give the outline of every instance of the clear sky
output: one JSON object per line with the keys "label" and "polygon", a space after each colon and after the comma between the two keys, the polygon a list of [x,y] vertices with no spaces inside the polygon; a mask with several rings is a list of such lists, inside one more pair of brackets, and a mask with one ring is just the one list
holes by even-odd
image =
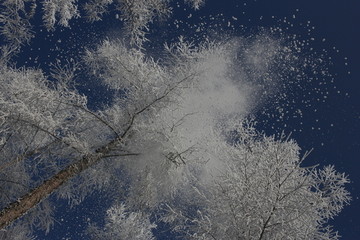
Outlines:
{"label": "clear sky", "polygon": [[[183,12],[183,5],[176,7],[174,17],[167,23],[154,24],[151,38],[155,39],[160,36],[170,39],[181,35],[192,34],[186,26],[199,24],[205,22],[209,25],[200,29],[215,30],[214,38],[225,35],[236,37],[247,36],[257,32],[260,27],[281,29],[284,34],[293,34],[310,44],[303,53],[315,58],[322,57],[331,75],[324,78],[301,82],[302,86],[287,84],[286,96],[279,99],[270,97],[253,112],[259,119],[259,128],[270,134],[284,130],[287,134],[292,132],[292,136],[304,150],[314,149],[305,164],[311,165],[317,163],[323,165],[334,164],[337,170],[348,174],[352,182],[349,188],[353,198],[351,205],[346,207],[333,223],[344,239],[357,239],[360,234],[360,204],[359,200],[360,190],[360,135],[360,29],[357,25],[360,21],[360,2],[356,0],[304,0],[300,1],[290,0],[207,0],[205,6],[196,12],[188,8]],[[90,27],[79,20],[73,22],[72,29],[58,30],[50,34],[43,30],[24,51],[19,57],[18,65],[40,66],[46,69],[49,62],[70,57],[76,58],[85,46],[90,47],[105,36],[110,38],[121,37],[120,24],[110,15],[107,19]],[[92,208],[94,201],[99,205],[103,199],[95,194],[81,206],[71,210],[67,208],[65,203],[56,217],[58,222],[50,235],[39,237],[46,239],[80,239],[79,229],[84,229],[87,217],[93,219],[101,215],[101,210]],[[102,99],[93,91],[90,95],[90,103],[95,105],[102,101],[106,103],[107,99]],[[305,105],[303,99],[308,100],[311,104]],[[309,78],[319,76],[308,73]],[[167,235],[160,239],[172,238]],[[84,86],[82,91],[87,91]],[[297,114],[300,109],[302,114]],[[157,46],[153,46],[156,52]],[[67,218],[72,220],[61,220]]]}

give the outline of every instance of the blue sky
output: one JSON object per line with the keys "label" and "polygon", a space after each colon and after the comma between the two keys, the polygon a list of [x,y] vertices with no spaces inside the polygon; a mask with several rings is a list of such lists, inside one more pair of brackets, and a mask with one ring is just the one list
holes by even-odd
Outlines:
{"label": "blue sky", "polygon": [[[359,196],[360,192],[360,138],[359,134],[360,130],[360,29],[357,24],[360,20],[360,2],[356,0],[319,0],[315,1],[307,0],[298,1],[290,0],[250,0],[246,1],[238,0],[208,0],[203,8],[196,12],[188,8],[184,13],[183,6],[175,9],[175,15],[169,20],[170,26],[166,23],[154,24],[152,39],[162,34],[170,39],[181,34],[186,35],[188,31],[182,31],[181,26],[185,26],[184,21],[194,25],[207,21],[210,28],[216,30],[218,35],[227,34],[236,36],[249,35],[257,31],[259,27],[282,29],[286,34],[297,34],[300,38],[310,42],[308,55],[317,56],[312,52],[322,53],[329,58],[326,64],[332,76],[318,81],[304,82],[305,90],[294,86],[289,91],[288,97],[279,102],[283,108],[290,107],[282,120],[276,121],[280,115],[276,109],[276,103],[271,103],[275,99],[268,99],[271,104],[265,104],[263,109],[253,112],[259,119],[259,128],[270,134],[283,130],[288,133],[292,132],[292,136],[305,151],[315,148],[305,164],[311,165],[317,163],[323,165],[334,164],[339,171],[347,173],[352,181],[349,187],[353,198],[351,205],[346,207],[339,217],[332,222],[344,239],[356,239],[360,234],[360,221],[358,217],[360,210]],[[25,50],[19,57],[18,65],[40,66],[46,69],[49,62],[72,55],[75,59],[85,46],[90,47],[105,36],[112,37],[121,36],[120,26],[110,15],[109,18],[90,27],[79,21],[74,21],[72,29],[60,29],[50,34],[44,30]],[[99,197],[95,194],[79,208],[68,210],[65,204],[62,209],[53,233],[43,238],[50,239],[78,239],[76,231],[84,227],[86,215],[93,217],[101,213],[92,209],[92,202]],[[293,118],[292,113],[300,108],[302,112],[302,118]],[[305,97],[311,101],[311,106],[304,106],[300,100]],[[97,93],[90,93],[91,101],[100,101]],[[183,20],[180,24],[180,29],[175,29],[174,19]],[[76,219],[83,214],[78,224]],[[323,82],[330,84],[324,88]],[[61,221],[65,217],[73,219]],[[232,27],[227,27],[229,21]],[[84,85],[82,91],[87,91]],[[321,100],[326,96],[325,102]],[[264,110],[268,115],[263,115]],[[28,56],[34,56],[30,60]],[[35,30],[40,31],[41,27]]]}

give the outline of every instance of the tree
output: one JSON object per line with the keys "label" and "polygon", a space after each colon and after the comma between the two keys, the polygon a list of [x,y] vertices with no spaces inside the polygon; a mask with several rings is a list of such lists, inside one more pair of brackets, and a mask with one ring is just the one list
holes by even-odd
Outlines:
{"label": "tree", "polygon": [[[345,190],[344,185],[349,182],[346,176],[335,171],[333,166],[327,166],[320,170],[316,166],[306,167],[301,166],[307,154],[300,158],[300,148],[294,141],[283,135],[279,138],[266,136],[258,132],[253,128],[253,124],[245,121],[241,123],[235,128],[231,128],[231,137],[237,141],[232,144],[223,144],[221,151],[223,166],[216,171],[211,172],[212,180],[204,182],[199,179],[191,194],[178,194],[186,197],[182,198],[183,204],[180,209],[175,206],[168,206],[169,214],[165,217],[165,221],[176,222],[174,230],[183,232],[191,239],[327,239],[338,239],[338,232],[333,232],[331,226],[327,225],[328,220],[337,215],[350,200],[349,192]],[[190,212],[185,207],[198,206],[198,210]]]}
{"label": "tree", "polygon": [[[35,0],[4,0],[0,7],[0,31],[5,37],[11,45],[19,46],[30,41],[33,36],[31,21],[40,8],[42,8],[42,17],[44,25],[47,30],[54,30],[56,24],[65,27],[69,27],[69,21],[75,18],[84,17],[90,22],[98,21],[102,19],[103,15],[109,13],[109,6],[112,5],[121,16],[119,19],[125,23],[125,29],[130,37],[130,42],[139,46],[146,40],[145,34],[149,27],[149,23],[153,22],[155,18],[166,17],[172,12],[168,5],[172,0],[94,0],[84,1],[80,7],[78,1],[74,0],[62,0],[58,1],[52,0],[39,1]],[[198,9],[203,4],[203,0],[186,0],[194,9]]]}
{"label": "tree", "polygon": [[[96,59],[112,57],[106,51],[115,49],[122,59],[108,59],[119,63],[123,62],[123,72],[116,77],[124,80],[120,86],[112,79],[107,79],[107,84],[117,92],[117,102],[110,108],[97,112],[87,109],[87,99],[70,86],[74,69],[68,68],[55,68],[52,76],[56,82],[50,82],[40,70],[14,69],[6,66],[6,59],[25,41],[30,41],[30,19],[35,15],[36,1],[31,1],[29,13],[27,7],[28,1],[5,1],[2,6],[3,10],[0,18],[2,25],[2,33],[10,43],[10,48],[3,46],[3,60],[1,68],[1,135],[2,167],[4,178],[2,201],[1,226],[7,225],[30,209],[65,182],[77,175],[103,158],[138,155],[121,149],[120,145],[126,144],[126,139],[140,115],[150,116],[156,105],[166,104],[171,94],[179,89],[191,79],[190,75],[165,76],[165,71],[153,59],[146,59],[141,51],[127,48],[121,44],[117,46],[105,42],[98,55]],[[142,31],[155,16],[161,14],[160,5],[164,11],[168,11],[165,5],[166,1],[147,1],[145,5],[138,1],[120,1],[119,5],[123,14],[130,18],[125,21],[130,29],[131,39],[142,38]],[[45,27],[53,29],[58,15],[60,25],[67,26],[70,19],[79,15],[74,1],[65,1],[61,2],[47,1],[43,3]],[[89,51],[88,58],[90,66],[94,59]],[[126,93],[126,99],[122,98],[124,90]],[[111,118],[112,123],[108,123],[107,117]],[[51,221],[42,221],[47,223],[46,229]],[[100,66],[94,66],[94,72]],[[96,138],[100,141],[91,141]],[[141,20],[140,24],[134,23]]]}
{"label": "tree", "polygon": [[[92,77],[107,88],[106,92],[111,100],[109,104],[94,108],[90,107],[86,96],[80,93],[74,80],[79,73],[77,64],[54,65],[51,74],[46,74],[40,69],[15,68],[10,65],[11,54],[22,49],[18,46],[31,39],[30,24],[36,1],[8,1],[3,2],[4,10],[0,16],[3,33],[11,44],[2,47],[0,71],[0,193],[0,226],[6,230],[0,232],[1,239],[30,238],[34,226],[49,231],[53,222],[53,199],[48,199],[49,195],[68,200],[73,204],[78,204],[91,193],[97,190],[109,192],[125,191],[109,210],[104,228],[92,226],[89,231],[96,238],[128,238],[152,239],[153,218],[169,223],[186,237],[194,239],[237,239],[272,239],[290,232],[299,238],[333,239],[325,221],[337,214],[350,199],[343,186],[347,179],[330,167],[320,171],[315,168],[302,168],[297,144],[289,139],[262,136],[251,125],[233,124],[246,118],[248,111],[244,106],[249,99],[249,88],[241,89],[236,83],[236,72],[231,68],[242,56],[244,69],[255,63],[260,70],[248,74],[253,78],[272,78],[268,70],[277,65],[288,68],[286,64],[278,64],[285,55],[288,60],[289,48],[266,35],[259,35],[253,45],[244,39],[218,42],[208,41],[195,45],[186,41],[181,36],[175,44],[166,45],[160,60],[154,60],[142,47],[148,25],[157,16],[170,13],[165,0],[137,1],[115,1],[129,34],[125,40],[103,41],[97,48],[87,50],[81,63],[87,77]],[[43,1],[43,20],[49,31],[58,23],[66,27],[72,18],[81,15],[76,1]],[[89,1],[83,6],[90,21],[99,20],[113,1]],[[260,61],[254,49],[259,42],[263,44]],[[192,0],[194,8],[198,8],[203,1]],[[226,123],[231,127],[221,128]],[[237,133],[233,137],[228,132]],[[191,213],[188,209],[198,210]]]}
{"label": "tree", "polygon": [[[137,50],[128,50],[120,45],[114,45],[107,42],[99,49],[97,59],[115,61],[124,68],[117,69],[116,79],[106,78],[108,85],[118,92],[116,101],[106,109],[95,112],[88,109],[86,105],[86,98],[82,96],[75,90],[71,90],[60,81],[55,85],[48,82],[40,71],[26,70],[2,69],[1,80],[1,106],[2,168],[5,181],[9,186],[3,185],[4,192],[2,206],[14,201],[1,212],[1,226],[3,227],[23,214],[42,200],[65,182],[74,177],[102,159],[130,156],[139,154],[128,150],[129,140],[136,141],[131,135],[139,121],[153,118],[157,110],[172,101],[170,96],[190,82],[191,75],[182,75],[178,72],[175,76],[166,76],[163,69],[151,59],[145,59],[143,54]],[[112,74],[111,63],[106,63],[107,71]],[[119,82],[113,81],[119,79],[124,79],[119,87]],[[120,93],[126,89],[126,98]],[[89,53],[89,59],[94,60],[94,56]],[[35,181],[29,180],[37,176]],[[101,178],[94,182],[105,180]],[[164,82],[169,79],[173,81]]]}
{"label": "tree", "polygon": [[[140,50],[126,48],[121,42],[112,43],[105,41],[96,51],[89,51],[85,60],[91,72],[97,75],[99,79],[103,79],[105,84],[114,91],[114,102],[102,110],[92,111],[87,106],[86,98],[71,87],[72,70],[68,67],[54,69],[53,78],[57,78],[55,82],[49,82],[40,70],[13,69],[3,66],[1,77],[1,132],[2,170],[4,184],[2,197],[1,226],[6,226],[38,204],[65,183],[76,177],[73,184],[78,186],[75,190],[70,182],[57,193],[58,196],[68,198],[75,202],[80,201],[89,192],[110,183],[111,179],[117,175],[113,172],[127,164],[132,168],[133,162],[126,163],[126,157],[137,156],[144,146],[163,144],[156,147],[154,154],[160,154],[159,162],[166,162],[167,167],[162,170],[164,174],[180,163],[182,156],[191,151],[190,147],[183,150],[171,144],[158,126],[166,122],[153,122],[160,110],[173,113],[174,107],[167,108],[168,104],[177,107],[177,102],[181,100],[181,93],[196,84],[196,76],[201,66],[197,62],[206,59],[207,52],[212,52],[215,46],[209,43],[198,49],[191,49],[184,42],[179,45],[168,48],[174,59],[170,66],[161,66],[151,58],[146,58]],[[45,216],[31,216],[33,223],[39,221],[44,228],[48,229],[51,222],[51,211],[48,207]],[[182,111],[166,121],[176,124],[165,129],[171,133],[186,116]],[[103,158],[111,161],[104,161],[102,171],[95,171],[89,179],[87,168],[99,163]],[[143,176],[145,168],[137,166],[142,171],[133,171]],[[114,159],[124,158],[122,163]]]}

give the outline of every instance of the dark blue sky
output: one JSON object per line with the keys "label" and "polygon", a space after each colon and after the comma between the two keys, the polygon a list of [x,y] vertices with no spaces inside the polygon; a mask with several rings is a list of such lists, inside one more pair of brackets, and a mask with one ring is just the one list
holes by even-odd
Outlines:
{"label": "dark blue sky", "polygon": [[[357,239],[360,234],[360,204],[359,200],[360,192],[360,135],[360,29],[358,25],[360,21],[360,2],[356,0],[250,0],[246,1],[238,0],[208,0],[203,8],[195,13],[189,9],[185,12],[175,10],[175,18],[181,18],[185,21],[194,23],[203,21],[198,18],[204,16],[223,14],[222,18],[229,19],[236,18],[234,34],[249,34],[260,26],[267,27],[278,26],[291,34],[295,33],[304,38],[314,38],[311,44],[315,51],[321,52],[325,49],[332,62],[329,66],[329,71],[334,75],[334,82],[329,90],[322,89],[318,82],[307,85],[307,92],[311,92],[314,99],[312,106],[308,107],[301,106],[300,100],[305,92],[298,92],[292,93],[295,97],[286,101],[294,100],[294,109],[301,108],[303,113],[301,121],[289,117],[279,122],[262,116],[259,117],[267,120],[260,127],[269,133],[273,131],[270,126],[293,133],[293,137],[305,151],[314,148],[306,163],[320,163],[321,165],[334,164],[337,170],[347,173],[352,182],[349,186],[353,199],[351,205],[346,207],[339,217],[332,222],[344,239]],[[60,59],[64,56],[68,57],[71,52],[75,59],[84,46],[90,46],[105,35],[120,34],[117,30],[120,26],[111,18],[90,27],[79,21],[73,22],[73,29],[58,30],[50,34],[44,30],[19,57],[19,65],[40,66],[46,69],[48,63],[56,58]],[[45,239],[65,239],[65,235],[71,239],[77,239],[72,232],[78,229],[73,220],[66,223],[57,224],[52,234],[40,237]],[[60,218],[65,217],[79,216],[84,212],[90,212],[92,202],[88,200],[83,206],[74,210],[63,211]],[[316,88],[328,92],[326,102],[315,100],[322,95],[317,93]],[[286,30],[286,24],[281,22],[285,18],[294,24]],[[167,29],[163,26],[153,25],[160,32]],[[177,32],[172,33],[163,33],[166,37],[176,36]],[[95,100],[99,98],[94,92],[91,96]],[[311,35],[307,36],[308,28],[312,28]],[[239,30],[241,25],[245,25],[245,30]],[[189,13],[193,13],[191,19],[188,18]],[[331,81],[330,77],[322,81]],[[309,22],[309,27],[303,27]]]}

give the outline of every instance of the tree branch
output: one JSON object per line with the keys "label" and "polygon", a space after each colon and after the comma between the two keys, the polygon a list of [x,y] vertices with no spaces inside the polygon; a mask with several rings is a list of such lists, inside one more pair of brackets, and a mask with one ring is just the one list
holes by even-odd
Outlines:
{"label": "tree branch", "polygon": [[87,109],[82,106],[74,104],[66,103],[64,103],[64,104],[72,106],[78,108],[87,113],[91,115],[97,119],[106,126],[113,131],[113,132],[116,136],[118,138],[120,137],[118,133],[114,128],[115,127],[112,127],[110,123],[109,123],[99,116],[91,111]]}

